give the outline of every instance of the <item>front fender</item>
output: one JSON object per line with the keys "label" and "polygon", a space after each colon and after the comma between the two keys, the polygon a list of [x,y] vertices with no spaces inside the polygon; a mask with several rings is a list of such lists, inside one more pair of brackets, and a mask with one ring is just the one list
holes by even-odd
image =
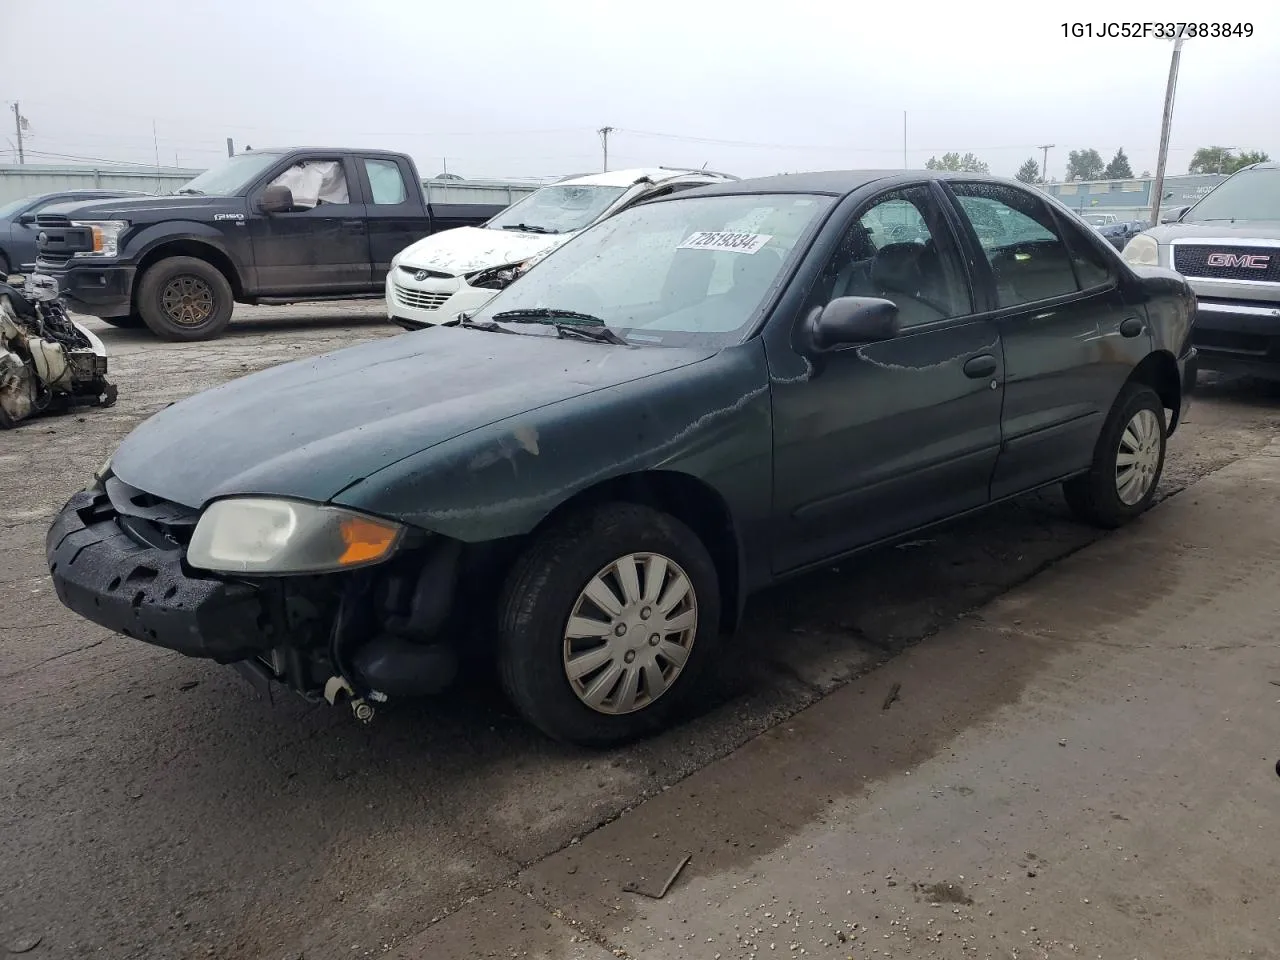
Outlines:
{"label": "front fender", "polygon": [[387,467],[337,495],[337,503],[389,517],[466,542],[481,542],[529,533],[557,507],[584,490],[618,477],[659,469],[689,474],[708,484],[726,501],[739,529],[751,529],[766,522],[772,499],[772,421],[766,362],[758,338],[691,365],[552,404],[471,431]]}
{"label": "front fender", "polygon": [[129,236],[126,242],[122,260],[136,265],[140,263],[156,250],[166,244],[192,242],[211,247],[228,261],[242,278],[245,273],[245,264],[227,245],[221,231],[211,225],[197,221],[179,220],[160,223],[147,226]]}

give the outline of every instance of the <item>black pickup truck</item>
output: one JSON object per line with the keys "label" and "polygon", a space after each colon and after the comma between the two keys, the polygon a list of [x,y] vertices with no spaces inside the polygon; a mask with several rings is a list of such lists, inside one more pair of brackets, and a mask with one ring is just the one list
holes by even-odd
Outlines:
{"label": "black pickup truck", "polygon": [[500,212],[505,204],[429,204],[413,161],[403,153],[323,148],[253,150],[227,159],[168,196],[63,204],[42,210],[37,218],[38,271],[55,277],[72,310],[100,317],[118,327],[147,327],[163,338],[187,341],[210,339],[220,335],[230,321],[234,303],[262,304],[380,297],[393,255],[425,235],[456,227],[481,224]]}

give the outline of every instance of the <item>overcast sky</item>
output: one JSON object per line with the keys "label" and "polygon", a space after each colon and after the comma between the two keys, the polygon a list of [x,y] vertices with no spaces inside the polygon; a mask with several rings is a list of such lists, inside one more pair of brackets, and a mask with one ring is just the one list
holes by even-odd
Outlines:
{"label": "overcast sky", "polygon": [[[602,161],[597,127],[611,125],[610,166],[702,165],[746,176],[796,170],[903,166],[903,110],[906,114],[907,162],[916,168],[943,151],[974,152],[1006,176],[1050,142],[1049,175],[1062,178],[1068,149],[1095,147],[1106,159],[1123,146],[1136,174],[1154,167],[1171,43],[1157,39],[1064,39],[1063,20],[1104,22],[1139,4],[823,3],[806,0],[521,2],[227,0],[198,4],[159,0],[60,0],[55,5],[5,0],[0,33],[0,99],[20,101],[28,123],[28,162],[61,163],[63,156],[204,167],[225,155],[225,138],[260,147],[299,144],[382,147],[410,152],[426,176],[447,168],[466,177],[553,175],[596,170]],[[1274,0],[1237,0],[1236,4],[1161,3],[1160,20],[1202,19],[1207,11],[1254,26],[1251,38],[1192,40],[1184,46],[1170,153],[1170,172],[1184,172],[1196,146],[1215,144],[1280,153],[1280,9]],[[13,122],[0,117],[0,148],[12,151]]]}

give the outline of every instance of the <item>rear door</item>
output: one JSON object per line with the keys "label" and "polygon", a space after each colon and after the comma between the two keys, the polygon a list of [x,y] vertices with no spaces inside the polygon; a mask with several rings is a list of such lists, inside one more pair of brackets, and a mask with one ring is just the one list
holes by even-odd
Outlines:
{"label": "rear door", "polygon": [[982,294],[999,329],[1004,348],[1005,373],[1002,421],[1003,447],[992,478],[991,492],[993,500],[1052,482],[1088,467],[1104,419],[1129,373],[1151,350],[1151,336],[1142,307],[1125,303],[1113,254],[1102,247],[1104,239],[1087,235],[1085,228],[1058,214],[1035,191],[1006,184],[957,179],[946,187],[966,227],[964,241],[980,253],[975,257]]}
{"label": "rear door", "polygon": [[[268,295],[307,294],[336,294],[368,291],[372,287],[369,239],[366,228],[364,200],[355,161],[349,157],[319,154],[300,158],[295,155],[290,161],[273,169],[250,194],[248,222],[259,282],[259,293]],[[295,208],[287,213],[263,214],[256,205],[266,187],[274,182],[289,186],[295,195]]]}
{"label": "rear door", "polygon": [[405,159],[384,157],[359,157],[359,173],[366,199],[364,214],[367,225],[373,284],[382,285],[393,257],[413,243],[432,232],[432,225],[421,200],[422,187],[414,182],[411,169]]}

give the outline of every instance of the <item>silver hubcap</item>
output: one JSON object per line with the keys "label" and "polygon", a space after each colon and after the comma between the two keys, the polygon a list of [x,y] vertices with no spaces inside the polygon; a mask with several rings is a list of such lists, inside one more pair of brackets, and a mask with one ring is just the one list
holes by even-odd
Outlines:
{"label": "silver hubcap", "polygon": [[1161,457],[1161,441],[1159,420],[1153,411],[1144,409],[1137,412],[1129,422],[1122,435],[1116,457],[1116,487],[1120,500],[1127,505],[1134,505],[1141,501],[1150,490],[1155,480]]}
{"label": "silver hubcap", "polygon": [[675,562],[659,554],[637,553],[624,556],[600,570],[581,591],[565,627],[563,650],[564,669],[574,691],[584,704],[601,713],[617,715],[644,709],[672,687],[687,661],[697,630],[697,604],[695,592],[687,575]]}

